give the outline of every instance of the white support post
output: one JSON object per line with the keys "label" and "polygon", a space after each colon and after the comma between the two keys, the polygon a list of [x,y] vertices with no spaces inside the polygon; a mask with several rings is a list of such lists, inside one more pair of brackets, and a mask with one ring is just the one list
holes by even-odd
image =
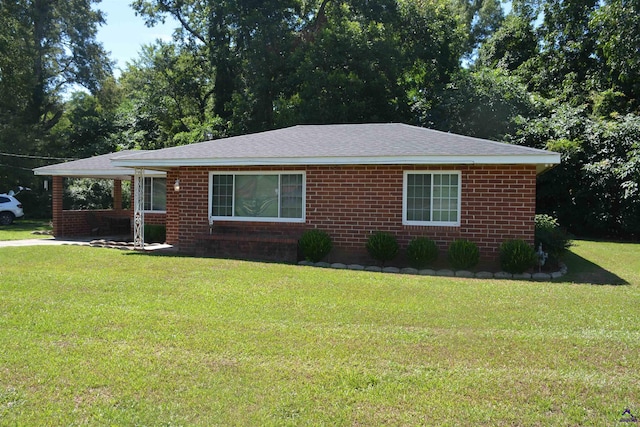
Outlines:
{"label": "white support post", "polygon": [[137,249],[144,250],[144,169],[136,168],[134,175],[134,248]]}

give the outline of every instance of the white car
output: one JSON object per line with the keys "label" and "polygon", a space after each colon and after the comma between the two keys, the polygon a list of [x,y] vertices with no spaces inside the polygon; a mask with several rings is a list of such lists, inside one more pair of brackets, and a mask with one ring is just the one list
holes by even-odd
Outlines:
{"label": "white car", "polygon": [[15,218],[20,218],[24,216],[23,207],[21,203],[11,194],[0,194],[0,225],[10,225]]}

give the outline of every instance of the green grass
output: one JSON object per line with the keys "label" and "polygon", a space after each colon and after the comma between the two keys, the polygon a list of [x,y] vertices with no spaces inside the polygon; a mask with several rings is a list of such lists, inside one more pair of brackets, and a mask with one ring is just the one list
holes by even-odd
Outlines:
{"label": "green grass", "polygon": [[31,234],[35,231],[48,231],[52,229],[49,220],[27,220],[19,219],[14,221],[11,225],[0,225],[0,241],[32,239],[37,238],[51,238],[51,235],[43,235]]}
{"label": "green grass", "polygon": [[115,250],[71,246],[0,248],[3,270],[0,279],[0,425],[423,425],[617,425],[625,407],[640,415],[640,284],[637,272],[640,246],[580,241],[574,248],[568,264],[591,268],[597,283],[620,281],[627,285],[589,285],[589,275],[572,271],[565,282],[546,283],[409,276],[222,260],[143,255]]}

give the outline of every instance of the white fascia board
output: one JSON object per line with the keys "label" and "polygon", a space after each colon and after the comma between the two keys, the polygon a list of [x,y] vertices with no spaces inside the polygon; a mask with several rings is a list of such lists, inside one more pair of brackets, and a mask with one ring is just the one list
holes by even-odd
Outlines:
{"label": "white fascia board", "polygon": [[168,168],[186,166],[267,166],[280,165],[284,166],[301,165],[344,165],[411,164],[434,165],[477,164],[533,164],[554,165],[560,163],[560,154],[551,152],[547,154],[505,156],[431,156],[417,157],[413,156],[383,157],[302,157],[280,158],[206,158],[184,159],[112,159],[113,166],[135,168]]}
{"label": "white fascia board", "polygon": [[[34,169],[34,175],[39,176],[55,176],[74,177],[78,178],[82,177],[86,178],[123,179],[130,179],[134,174],[134,170],[100,170],[90,169],[86,170],[76,169],[58,169],[40,170]],[[144,175],[151,177],[166,177],[166,171],[147,170]]]}

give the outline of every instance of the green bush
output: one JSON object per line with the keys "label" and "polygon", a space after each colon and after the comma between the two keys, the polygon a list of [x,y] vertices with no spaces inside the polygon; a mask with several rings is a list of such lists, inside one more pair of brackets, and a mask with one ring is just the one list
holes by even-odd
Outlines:
{"label": "green bush", "polygon": [[479,261],[479,250],[477,245],[473,242],[463,239],[458,239],[451,243],[448,253],[448,258],[451,265],[454,269],[469,269],[475,267]]}
{"label": "green bush", "polygon": [[166,240],[166,226],[162,225],[148,224],[144,224],[144,237],[145,243],[164,243]]}
{"label": "green bush", "polygon": [[312,262],[318,262],[328,255],[332,248],[332,239],[326,232],[318,229],[312,229],[304,232],[299,241],[299,245],[305,260]]}
{"label": "green bush", "polygon": [[544,214],[539,214],[535,216],[535,249],[536,251],[541,243],[544,252],[548,253],[550,261],[557,263],[562,256],[571,245],[571,239],[568,233],[562,228],[554,217]]}
{"label": "green bush", "polygon": [[398,254],[399,250],[399,246],[396,239],[392,234],[384,232],[375,232],[369,236],[366,246],[366,248],[371,257],[379,261],[383,266],[386,261],[394,259]]}
{"label": "green bush", "polygon": [[412,268],[421,269],[427,267],[433,263],[438,257],[438,249],[434,241],[425,237],[419,237],[411,240],[408,245],[406,251],[409,264]]}
{"label": "green bush", "polygon": [[514,240],[508,240],[502,243],[499,249],[500,257],[500,264],[503,271],[514,274],[522,273],[535,265],[537,261],[537,256],[534,249],[524,241],[519,239]]}

